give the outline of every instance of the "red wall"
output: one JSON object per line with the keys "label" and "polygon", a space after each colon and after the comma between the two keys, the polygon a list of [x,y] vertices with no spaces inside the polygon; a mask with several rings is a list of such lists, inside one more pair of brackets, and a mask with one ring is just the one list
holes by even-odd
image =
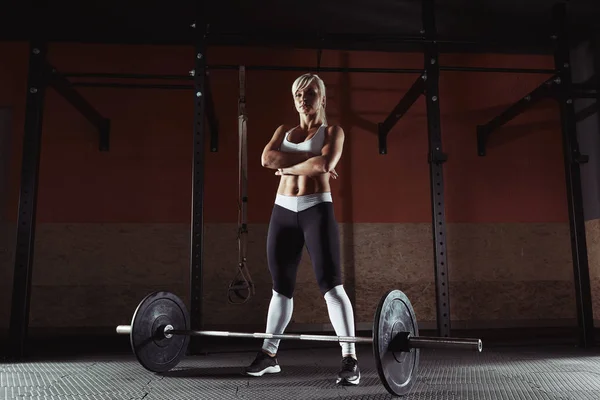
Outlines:
{"label": "red wall", "polygon": [[[52,89],[48,89],[45,110],[38,210],[38,221],[59,223],[80,222],[186,222],[190,219],[193,91],[182,90],[78,88],[93,106],[112,121],[110,152],[98,152],[98,137],[92,126]],[[475,126],[484,123],[543,82],[548,76],[520,74],[442,72],[440,86],[443,145],[450,158],[445,166],[447,222],[563,222],[567,219],[558,109],[551,100],[541,103],[493,134],[487,157],[477,157]],[[431,220],[427,147],[427,124],[424,99],[418,101],[388,135],[388,155],[379,155],[376,129],[415,80],[416,74],[350,74],[322,73],[328,88],[328,115],[330,124],[341,124],[347,136],[344,154],[337,168],[341,178],[333,183],[334,198],[339,222],[427,222]],[[249,183],[249,221],[267,223],[279,178],[260,166],[260,152],[280,123],[296,124],[298,119],[294,111],[290,87],[298,73],[249,71],[247,75]],[[206,155],[205,222],[236,222],[238,190],[237,105],[238,88],[237,71],[214,71],[210,74],[220,127],[219,152]],[[193,67],[193,49],[185,47],[115,46],[57,44],[50,47],[49,61],[63,72],[103,72],[185,74]],[[28,51],[27,43],[1,43],[0,48],[0,107],[14,108],[14,154],[8,218],[16,219],[27,73]],[[317,60],[315,51],[222,48],[209,51],[209,63],[311,65]],[[354,53],[324,51],[322,66],[422,67],[422,54]],[[537,56],[475,55],[446,55],[441,58],[442,65],[506,66],[545,68],[552,67],[552,58]]]}

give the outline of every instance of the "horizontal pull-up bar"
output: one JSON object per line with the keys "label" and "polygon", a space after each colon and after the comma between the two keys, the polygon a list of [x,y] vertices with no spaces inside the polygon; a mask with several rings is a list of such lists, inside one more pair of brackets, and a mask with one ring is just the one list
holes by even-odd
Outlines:
{"label": "horizontal pull-up bar", "polygon": [[499,67],[479,67],[457,66],[440,66],[440,71],[444,71],[471,72],[482,72],[505,73],[526,73],[537,74],[554,74],[558,71],[554,69],[541,69],[521,68]]}
{"label": "horizontal pull-up bar", "polygon": [[[279,66],[257,65],[248,65],[243,67],[248,71],[252,70],[259,71],[290,71],[305,72],[310,71],[319,73],[323,72],[344,72],[367,73],[423,73],[423,68],[380,68],[358,67],[326,67],[304,66]],[[219,65],[211,65],[207,66],[207,70],[239,70],[240,65],[229,65],[221,64]]]}
{"label": "horizontal pull-up bar", "polygon": [[127,73],[62,73],[63,76],[67,78],[102,78],[125,79],[151,79],[158,80],[162,79],[167,80],[192,80],[194,76],[188,75],[181,75],[159,74],[149,74]]}
{"label": "horizontal pull-up bar", "polygon": [[[290,71],[305,72],[309,71],[318,72],[344,72],[367,73],[422,73],[425,71],[421,68],[385,68],[353,67],[311,67],[285,66],[251,65],[244,67],[246,71],[252,70],[261,71]],[[144,74],[102,73],[64,73],[63,76],[70,78],[101,78],[124,79],[138,79],[193,80],[193,74],[191,71],[189,75],[153,74]],[[508,73],[554,74],[557,71],[553,69],[538,69],[520,68],[498,67],[499,68],[489,67],[449,66],[440,66],[440,71],[459,72],[483,72]],[[228,64],[209,65],[206,70],[239,70],[240,65]]]}
{"label": "horizontal pull-up bar", "polygon": [[184,85],[186,84],[153,84],[141,83],[137,84],[129,83],[103,82],[76,82],[72,83],[73,88],[74,87],[107,88],[124,89],[152,89],[175,90],[194,90],[194,85],[192,84]]}
{"label": "horizontal pull-up bar", "polygon": [[[347,72],[370,73],[422,73],[425,69],[405,68],[371,68],[341,67],[322,67],[318,68],[314,67],[277,66],[276,66],[245,66],[245,70],[262,70],[285,71],[299,71],[303,72],[307,71],[332,72]],[[441,71],[481,72],[514,73],[525,73],[552,74],[556,73],[556,69],[539,69],[517,68],[470,67],[464,66],[440,66]],[[208,70],[233,69],[239,69],[239,65],[212,65],[207,67]]]}
{"label": "horizontal pull-up bar", "polygon": [[[257,71],[290,71],[305,72],[310,71],[317,72],[345,72],[368,73],[423,73],[423,68],[381,68],[359,67],[328,67],[300,66],[255,65],[244,66],[246,71],[252,70]],[[129,79],[156,79],[179,80],[193,80],[193,73],[191,70],[189,75],[173,75],[151,74],[138,74],[132,73],[128,74],[116,73],[64,73],[63,75],[68,78],[106,78]],[[216,65],[210,65],[206,67],[206,71],[215,70],[233,70],[238,71],[241,65],[229,64],[218,64]]]}

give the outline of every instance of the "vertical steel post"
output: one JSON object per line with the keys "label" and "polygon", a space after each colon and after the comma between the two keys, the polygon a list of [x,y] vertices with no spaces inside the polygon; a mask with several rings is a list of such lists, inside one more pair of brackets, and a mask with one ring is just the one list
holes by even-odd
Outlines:
{"label": "vertical steel post", "polygon": [[442,149],[439,85],[439,77],[440,73],[438,44],[435,42],[436,36],[435,5],[434,0],[422,0],[423,33],[426,40],[424,52],[424,67],[426,76],[425,87],[425,92],[427,112],[429,148],[430,177],[431,191],[433,244],[434,252],[434,263],[436,291],[436,308],[438,336],[450,337],[450,307],[447,260],[447,251],[443,165],[447,158]]}
{"label": "vertical steel post", "polygon": [[557,85],[557,98],[559,105],[561,120],[566,187],[571,243],[578,324],[579,330],[578,343],[580,347],[588,348],[594,345],[594,331],[593,312],[587,249],[580,164],[586,160],[580,153],[577,134],[576,117],[574,109],[569,40],[566,28],[566,6],[563,2],[553,6],[553,18],[556,40],[554,58],[560,81]]}
{"label": "vertical steel post", "polygon": [[36,223],[36,212],[38,188],[44,101],[48,78],[48,70],[46,62],[47,44],[42,41],[33,41],[30,45],[26,105],[22,157],[22,163],[16,244],[11,313],[9,331],[9,350],[13,356],[20,357],[25,356],[28,331],[31,294],[31,284],[34,255]]}
{"label": "vertical steel post", "polygon": [[[207,94],[206,89],[206,45],[207,25],[203,20],[204,15],[200,11],[196,24],[194,57],[195,61],[194,86],[194,131],[193,135],[192,196],[190,274],[190,321],[192,330],[200,330],[202,326],[203,273],[204,233],[203,209],[204,201],[205,149],[205,114]],[[198,344],[192,340],[189,347],[192,354],[197,353]]]}

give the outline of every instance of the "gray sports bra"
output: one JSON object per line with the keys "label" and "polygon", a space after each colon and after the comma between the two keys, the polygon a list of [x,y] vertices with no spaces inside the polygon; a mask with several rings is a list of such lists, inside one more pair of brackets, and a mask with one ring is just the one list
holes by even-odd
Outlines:
{"label": "gray sports bra", "polygon": [[325,140],[325,132],[327,125],[322,124],[317,131],[313,137],[305,141],[298,143],[289,142],[288,137],[289,133],[294,129],[290,130],[285,133],[284,139],[280,147],[280,151],[287,152],[307,152],[313,154],[320,154]]}

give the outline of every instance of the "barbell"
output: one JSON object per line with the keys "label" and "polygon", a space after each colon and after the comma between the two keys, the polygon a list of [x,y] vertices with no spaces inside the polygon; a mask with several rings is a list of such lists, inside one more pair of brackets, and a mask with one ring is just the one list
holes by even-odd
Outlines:
{"label": "barbell", "polygon": [[413,307],[407,296],[401,290],[390,290],[383,295],[379,301],[373,321],[373,337],[334,336],[330,335],[252,333],[190,330],[190,318],[183,301],[173,293],[160,291],[150,293],[140,302],[135,311],[130,325],[120,325],[115,329],[118,334],[129,335],[132,350],[140,364],[146,369],[153,372],[165,372],[175,367],[186,354],[191,336],[207,336],[270,339],[365,343],[371,343],[378,376],[388,392],[395,396],[402,396],[409,392],[418,373],[420,348],[482,351],[482,339],[419,336],[419,328]]}

